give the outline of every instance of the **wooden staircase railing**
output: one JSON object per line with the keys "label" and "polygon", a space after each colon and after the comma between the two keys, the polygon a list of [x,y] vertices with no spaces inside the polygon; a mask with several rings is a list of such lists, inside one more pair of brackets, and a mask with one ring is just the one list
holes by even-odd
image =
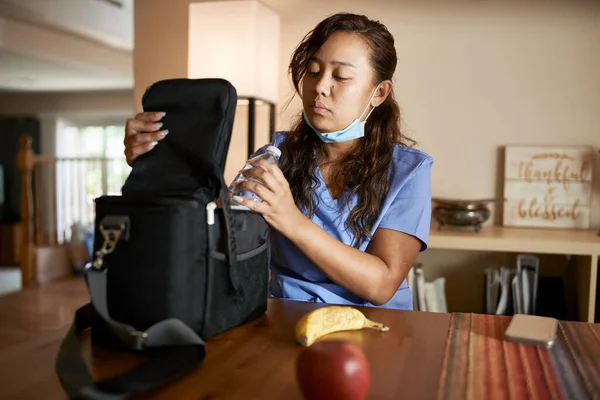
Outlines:
{"label": "wooden staircase railing", "polygon": [[[22,235],[20,257],[20,264],[23,288],[37,280],[36,271],[43,259],[36,260],[39,246],[58,246],[67,241],[62,230],[69,228],[74,218],[79,222],[90,222],[90,211],[86,202],[87,197],[105,195],[110,189],[106,183],[109,172],[121,164],[126,165],[124,159],[101,157],[61,157],[38,155],[33,150],[31,137],[25,135],[21,139],[21,144],[17,156],[17,163],[21,173],[21,211]],[[85,173],[95,172],[104,177],[101,184],[96,183],[90,190]],[[60,188],[56,188],[58,174],[62,181]],[[59,237],[59,227],[63,235]],[[117,191],[113,186],[112,191]],[[59,217],[59,207],[61,212]]]}
{"label": "wooden staircase railing", "polygon": [[17,159],[18,167],[21,172],[21,217],[23,241],[20,257],[22,286],[25,287],[31,283],[35,278],[34,274],[35,270],[35,256],[33,208],[32,177],[32,172],[35,166],[36,156],[32,148],[32,138],[24,135],[21,139],[21,146],[18,152]]}

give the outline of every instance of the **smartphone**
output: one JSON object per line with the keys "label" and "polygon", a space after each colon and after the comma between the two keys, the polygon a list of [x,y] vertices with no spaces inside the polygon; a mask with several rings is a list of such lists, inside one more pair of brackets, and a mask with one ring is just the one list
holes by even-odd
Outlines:
{"label": "smartphone", "polygon": [[549,348],[554,344],[558,325],[558,320],[553,318],[521,314],[515,314],[512,318],[505,332],[505,339],[512,342],[535,345],[542,346]]}

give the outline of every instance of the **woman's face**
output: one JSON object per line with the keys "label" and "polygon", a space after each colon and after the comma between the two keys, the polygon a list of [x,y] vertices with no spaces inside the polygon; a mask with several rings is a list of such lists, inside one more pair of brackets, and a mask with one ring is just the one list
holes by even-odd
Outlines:
{"label": "woman's face", "polygon": [[369,49],[363,39],[358,35],[345,32],[336,32],[316,51],[308,63],[307,70],[302,82],[302,96],[303,106],[307,117],[313,127],[321,132],[330,132],[344,129],[363,113],[361,120],[365,118],[371,109],[369,101],[377,86],[373,84],[374,72],[369,62]]}

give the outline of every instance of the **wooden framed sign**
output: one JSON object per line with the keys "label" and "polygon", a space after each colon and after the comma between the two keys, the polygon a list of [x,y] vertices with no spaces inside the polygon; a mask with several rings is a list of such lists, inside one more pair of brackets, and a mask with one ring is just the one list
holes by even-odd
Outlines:
{"label": "wooden framed sign", "polygon": [[503,226],[562,228],[589,228],[590,220],[590,206],[592,178],[593,147],[557,146],[523,146],[511,145],[505,147],[504,195]]}

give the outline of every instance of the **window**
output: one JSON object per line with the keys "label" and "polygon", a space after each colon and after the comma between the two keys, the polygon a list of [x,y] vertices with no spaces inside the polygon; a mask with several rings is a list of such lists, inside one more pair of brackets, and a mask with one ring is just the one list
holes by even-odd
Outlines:
{"label": "window", "polygon": [[84,126],[65,123],[57,133],[56,149],[57,159],[56,168],[57,226],[58,232],[64,232],[65,239],[69,240],[72,224],[80,224],[84,226],[89,226],[93,223],[95,214],[94,205],[94,200],[101,195],[120,195],[122,187],[130,171],[123,152],[124,148],[123,142],[124,126],[111,125]]}

